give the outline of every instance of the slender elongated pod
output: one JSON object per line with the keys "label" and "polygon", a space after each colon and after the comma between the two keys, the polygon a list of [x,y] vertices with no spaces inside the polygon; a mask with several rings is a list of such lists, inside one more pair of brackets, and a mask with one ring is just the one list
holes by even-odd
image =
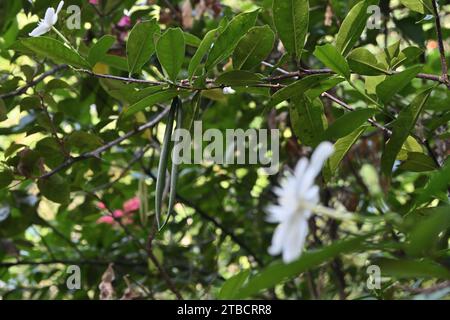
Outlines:
{"label": "slender elongated pod", "polygon": [[165,185],[166,176],[166,172],[168,164],[169,151],[171,144],[171,138],[175,121],[175,117],[181,101],[177,96],[172,101],[171,109],[170,109],[169,113],[163,141],[161,148],[160,160],[158,167],[156,187],[155,201],[155,205],[156,221],[159,230],[161,228],[160,221],[162,210],[163,197]]}

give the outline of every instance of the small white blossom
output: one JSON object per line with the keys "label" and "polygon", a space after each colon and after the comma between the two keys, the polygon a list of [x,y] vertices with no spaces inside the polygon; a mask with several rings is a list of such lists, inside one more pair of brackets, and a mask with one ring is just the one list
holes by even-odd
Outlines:
{"label": "small white blossom", "polygon": [[224,87],[223,89],[223,93],[226,95],[230,95],[236,93],[236,91],[230,87]]}
{"label": "small white blossom", "polygon": [[29,36],[34,37],[40,36],[50,31],[52,28],[56,23],[58,19],[58,15],[62,8],[64,4],[64,1],[61,1],[58,6],[56,11],[56,13],[54,8],[48,8],[46,11],[44,19],[39,22],[37,27],[31,32],[30,31]]}
{"label": "small white blossom", "polygon": [[276,188],[275,192],[278,197],[278,205],[269,206],[267,210],[269,214],[268,221],[279,224],[274,233],[269,251],[270,255],[277,255],[282,253],[283,261],[289,263],[299,258],[303,250],[304,245],[308,232],[308,220],[312,214],[312,210],[319,202],[319,189],[315,182],[316,177],[320,172],[326,160],[330,157],[334,150],[333,145],[328,142],[322,142],[316,149],[311,157],[310,161],[306,158],[300,159],[296,166],[294,174],[290,174],[286,179],[282,181],[281,186]]}

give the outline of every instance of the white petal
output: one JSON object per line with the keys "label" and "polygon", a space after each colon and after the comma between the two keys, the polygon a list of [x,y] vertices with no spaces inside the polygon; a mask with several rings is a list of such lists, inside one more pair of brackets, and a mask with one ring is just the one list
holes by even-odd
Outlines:
{"label": "white petal", "polygon": [[307,220],[301,218],[298,222],[294,223],[290,229],[290,233],[287,237],[285,245],[283,249],[283,260],[286,264],[294,261],[298,259],[301,255],[303,251],[304,245],[308,231],[308,227]]}
{"label": "white petal", "polygon": [[304,175],[303,174],[301,185],[299,186],[299,190],[300,194],[305,193],[308,189],[312,187],[317,176],[322,169],[325,162],[331,155],[334,151],[334,146],[329,142],[322,142],[316,149],[311,157],[309,165]]}
{"label": "white petal", "polygon": [[54,8],[48,8],[46,11],[44,19],[44,21],[47,25],[51,26],[55,23],[53,21],[55,16],[55,12]]}
{"label": "white petal", "polygon": [[322,142],[315,150],[311,158],[310,165],[310,169],[316,172],[316,176],[321,171],[324,164],[327,159],[332,155],[334,151],[334,147],[332,143],[328,142]]}
{"label": "white petal", "polygon": [[286,230],[289,225],[290,224],[282,223],[276,227],[272,240],[272,243],[268,250],[269,254],[274,256],[279,254],[283,251],[284,238],[286,235]]}
{"label": "white petal", "polygon": [[42,35],[48,32],[51,28],[51,26],[47,25],[45,22],[41,22],[34,30],[29,33],[29,36],[33,37],[37,37]]}
{"label": "white petal", "polygon": [[301,179],[303,175],[304,174],[309,162],[307,158],[301,158],[298,162],[295,169],[295,175],[296,179],[301,180]]}
{"label": "white petal", "polygon": [[60,3],[59,3],[56,11],[56,15],[58,15],[62,8],[64,4],[64,1],[60,1]]}

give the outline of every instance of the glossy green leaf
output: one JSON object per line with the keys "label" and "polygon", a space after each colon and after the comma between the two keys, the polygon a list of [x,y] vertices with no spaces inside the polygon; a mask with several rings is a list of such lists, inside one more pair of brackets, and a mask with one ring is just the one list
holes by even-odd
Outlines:
{"label": "glossy green leaf", "polygon": [[301,58],[309,25],[309,0],[273,0],[273,15],[274,23],[276,27],[278,35],[287,51],[295,56],[298,61]]}
{"label": "glossy green leaf", "polygon": [[402,4],[411,10],[424,14],[427,12],[433,12],[433,8],[431,2],[432,0],[400,0],[401,4]]}
{"label": "glossy green leaf", "polygon": [[127,43],[127,52],[129,73],[132,74],[139,73],[142,68],[150,59],[151,55],[155,52],[154,37],[155,34],[159,34],[160,30],[158,23],[154,20],[137,23],[133,28],[130,33]]}
{"label": "glossy green leaf", "polygon": [[110,35],[106,35],[102,37],[90,48],[87,59],[91,66],[93,66],[98,62],[102,60],[105,56],[114,43],[116,38]]}
{"label": "glossy green leaf", "polygon": [[344,57],[339,52],[334,45],[326,44],[321,46],[317,46],[314,52],[314,54],[324,65],[332,70],[338,74],[348,79],[350,76],[350,69],[348,64]]}
{"label": "glossy green leaf", "polygon": [[228,24],[223,31],[218,37],[213,46],[208,57],[206,64],[206,69],[209,70],[224,60],[231,55],[242,36],[243,36],[254,26],[255,22],[260,10],[259,9],[251,12],[242,13],[233,18]]}
{"label": "glossy green leaf", "polygon": [[311,75],[304,78],[295,82],[284,88],[276,92],[272,97],[269,105],[274,106],[284,101],[289,99],[294,96],[300,96],[304,94],[308,90],[318,85],[323,81],[329,78],[331,76],[327,75],[315,74],[317,75]]}
{"label": "glossy green leaf", "polygon": [[263,77],[262,75],[242,70],[234,70],[221,74],[216,80],[216,84],[220,85],[233,86],[239,86],[254,85],[262,82]]}
{"label": "glossy green leaf", "polygon": [[395,94],[399,92],[407,86],[416,76],[422,69],[422,66],[414,66],[402,72],[389,76],[381,83],[377,86],[376,91],[379,98],[383,103],[387,103],[393,98]]}
{"label": "glossy green leaf", "polygon": [[358,74],[362,75],[371,76],[375,76],[385,74],[388,72],[381,63],[378,62],[376,57],[368,49],[364,48],[357,48],[352,50],[348,56],[348,63],[352,71]]}
{"label": "glossy green leaf", "polygon": [[320,99],[316,99],[312,101],[306,98],[299,96],[301,97],[294,97],[292,100],[290,111],[291,124],[295,134],[301,140],[302,144],[315,147],[321,142],[321,138],[325,130],[326,119],[324,113],[323,105]]}
{"label": "glossy green leaf", "polygon": [[340,117],[328,128],[324,134],[324,140],[336,140],[346,136],[350,134],[365,123],[368,119],[372,117],[376,113],[376,109],[358,109],[351,112],[346,113]]}
{"label": "glossy green leaf", "polygon": [[21,44],[25,47],[31,50],[38,55],[42,57],[48,58],[54,61],[54,62],[66,64],[76,67],[80,68],[84,68],[89,67],[88,62],[75,51],[71,49],[65,45],[61,42],[55,39],[47,37],[36,37],[34,38],[27,38],[21,40]]}
{"label": "glossy green leaf", "polygon": [[192,78],[196,73],[202,61],[202,60],[209,51],[215,39],[217,32],[218,29],[213,29],[207,33],[201,42],[196,52],[192,58],[191,58],[188,69],[189,78],[192,79]]}
{"label": "glossy green leaf", "polygon": [[393,125],[393,133],[388,142],[382,155],[381,164],[382,172],[387,176],[391,176],[392,169],[397,156],[406,140],[410,134],[410,132],[414,127],[421,112],[431,93],[433,88],[430,88],[419,94],[410,105],[402,110]]}
{"label": "glossy green leaf", "polygon": [[357,3],[350,11],[347,15],[342,23],[336,38],[336,48],[344,57],[348,54],[356,43],[360,38],[366,26],[367,21],[370,15],[367,9],[371,5],[378,4],[378,1],[366,1],[364,0]]}
{"label": "glossy green leaf", "polygon": [[136,113],[143,110],[148,107],[150,107],[158,103],[161,103],[169,100],[178,95],[180,93],[175,89],[169,89],[155,93],[154,93],[146,97],[132,105],[128,107],[123,111],[122,116],[123,118],[127,118]]}
{"label": "glossy green leaf", "polygon": [[184,37],[183,32],[180,28],[171,28],[166,31],[159,39],[156,48],[158,59],[170,80],[175,81],[180,71],[184,61],[185,53],[185,41]]}
{"label": "glossy green leaf", "polygon": [[260,65],[261,61],[265,59],[270,53],[272,51],[275,39],[275,35],[269,26],[266,25],[261,27],[253,27],[248,32],[238,43],[232,57],[234,68],[248,70]]}
{"label": "glossy green leaf", "polygon": [[323,174],[326,181],[329,181],[336,172],[340,164],[351,148],[358,140],[359,138],[364,132],[368,127],[364,125],[354,131],[350,134],[337,140],[334,146],[335,151],[326,163],[323,170]]}

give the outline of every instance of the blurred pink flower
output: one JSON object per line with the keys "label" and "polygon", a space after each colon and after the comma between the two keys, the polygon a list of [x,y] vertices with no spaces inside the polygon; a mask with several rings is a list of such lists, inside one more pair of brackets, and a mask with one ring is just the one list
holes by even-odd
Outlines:
{"label": "blurred pink flower", "polygon": [[89,0],[89,3],[94,5],[98,5],[99,4],[99,0]]}
{"label": "blurred pink flower", "polygon": [[114,218],[110,216],[104,216],[100,217],[97,221],[97,224],[99,224],[103,223],[113,225],[115,222]]}
{"label": "blurred pink flower", "polygon": [[113,216],[116,218],[120,218],[124,216],[124,212],[121,210],[116,210],[113,212]]}
{"label": "blurred pink flower", "polygon": [[125,27],[129,27],[131,24],[131,18],[128,16],[123,16],[120,20],[117,25],[120,27],[124,28]]}
{"label": "blurred pink flower", "polygon": [[103,210],[107,209],[106,208],[106,205],[102,202],[98,202],[96,205],[98,209]]}
{"label": "blurred pink flower", "polygon": [[138,197],[135,197],[127,201],[123,204],[123,207],[124,211],[128,213],[131,212],[138,210],[140,207],[140,201]]}

